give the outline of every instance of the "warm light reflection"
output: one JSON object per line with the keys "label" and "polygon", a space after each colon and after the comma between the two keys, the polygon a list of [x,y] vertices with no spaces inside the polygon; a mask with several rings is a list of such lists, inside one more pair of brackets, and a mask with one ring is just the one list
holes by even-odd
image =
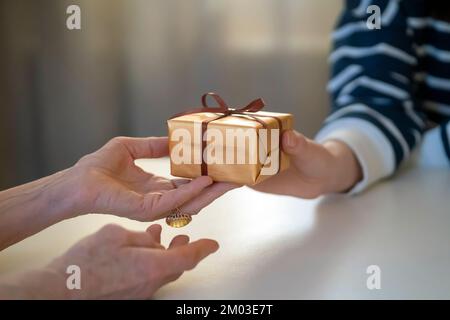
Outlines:
{"label": "warm light reflection", "polygon": [[[276,240],[296,237],[298,241],[313,228],[315,219],[314,201],[310,201],[289,197],[283,197],[257,192],[247,187],[243,187],[239,191],[233,192],[229,199],[229,204],[234,208],[239,208],[240,215],[230,215],[232,223],[245,229],[245,237],[254,237],[263,241],[270,242]],[[293,217],[292,212],[299,212]],[[240,235],[233,235],[238,237]]]}

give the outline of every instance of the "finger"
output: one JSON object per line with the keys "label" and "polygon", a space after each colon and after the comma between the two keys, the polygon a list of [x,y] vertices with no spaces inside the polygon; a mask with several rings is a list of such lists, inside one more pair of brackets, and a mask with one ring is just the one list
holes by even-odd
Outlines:
{"label": "finger", "polygon": [[148,232],[147,232],[128,231],[126,238],[126,245],[128,246],[135,247],[160,248],[162,247],[159,243],[155,241],[153,235]]}
{"label": "finger", "polygon": [[151,137],[145,138],[123,137],[118,137],[117,141],[121,143],[126,147],[133,159],[148,158],[157,158],[169,155],[168,141],[168,137]]}
{"label": "finger", "polygon": [[175,189],[158,193],[149,193],[144,195],[140,200],[142,202],[140,207],[144,210],[144,215],[151,219],[157,219],[170,213],[174,209],[183,205],[183,204],[196,197],[207,187],[212,184],[212,178],[205,176],[197,178],[186,184],[184,184]]}
{"label": "finger", "polygon": [[289,130],[283,133],[282,140],[282,148],[284,152],[292,156],[297,160],[305,159],[308,155],[308,149],[307,151],[308,144],[308,140],[301,134],[294,130]]}
{"label": "finger", "polygon": [[294,195],[293,193],[298,189],[303,190],[300,188],[304,187],[299,180],[295,187],[291,184],[286,183],[286,181],[292,181],[292,179],[296,179],[297,172],[293,165],[290,168],[281,172],[274,176],[255,185],[250,186],[252,189],[263,192],[276,194],[287,195]]}
{"label": "finger", "polygon": [[157,224],[152,224],[154,225],[149,226],[146,231],[150,234],[156,243],[160,244],[161,242],[161,235],[162,229],[161,225]]}
{"label": "finger", "polygon": [[178,188],[180,186],[188,183],[192,181],[191,179],[178,178],[176,179],[171,179],[171,181],[174,187]]}
{"label": "finger", "polygon": [[135,191],[142,194],[159,191],[166,190],[170,190],[175,188],[175,187],[171,180],[163,177],[153,175],[148,177],[144,176],[144,179],[138,180],[130,183],[130,187]]}
{"label": "finger", "polygon": [[218,243],[216,241],[208,239],[202,239],[185,245],[179,246],[167,251],[167,257],[166,262],[170,268],[172,272],[181,272],[193,269],[198,263],[209,255],[217,251],[219,247]]}
{"label": "finger", "polygon": [[137,181],[130,183],[131,188],[135,191],[142,194],[161,191],[165,190],[169,190],[177,188],[182,185],[189,183],[192,179],[169,179],[162,177],[153,175],[149,175],[145,177],[144,175],[145,179]]}
{"label": "finger", "polygon": [[327,176],[330,169],[334,163],[334,157],[329,150],[322,145],[307,138],[303,135],[295,131],[287,131],[283,136],[283,150],[290,155],[293,166],[290,168],[295,168],[300,172],[312,178],[312,179]]}
{"label": "finger", "polygon": [[308,168],[317,168],[319,162],[323,165],[324,159],[328,159],[329,153],[324,149],[322,145],[310,140],[303,135],[293,130],[288,130],[283,134],[282,139],[282,145],[283,151],[289,155],[295,168],[303,170],[309,172]]}
{"label": "finger", "polygon": [[166,179],[168,178],[153,175],[146,180],[142,182],[138,182],[141,184],[141,190],[148,190],[143,192],[148,193],[153,191],[164,190],[169,190],[177,188],[182,185],[186,184],[192,181],[191,179]]}
{"label": "finger", "polygon": [[236,184],[230,183],[215,183],[210,186],[206,188],[202,191],[200,195],[189,201],[180,207],[180,210],[185,213],[192,215],[196,214],[202,209],[210,204],[218,198],[227,192],[241,186]]}
{"label": "finger", "polygon": [[184,245],[188,244],[190,239],[189,238],[187,235],[176,235],[178,236],[174,237],[170,243],[168,248],[171,249]]}

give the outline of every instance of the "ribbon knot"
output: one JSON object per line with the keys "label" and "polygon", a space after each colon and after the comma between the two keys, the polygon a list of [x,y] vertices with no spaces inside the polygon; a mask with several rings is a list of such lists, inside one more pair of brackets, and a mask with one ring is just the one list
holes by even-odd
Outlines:
{"label": "ribbon knot", "polygon": [[[211,92],[202,95],[202,103],[204,112],[215,112],[222,113],[228,116],[234,114],[241,114],[245,112],[255,112],[259,111],[264,108],[265,104],[262,98],[255,99],[246,106],[239,109],[230,108],[222,98],[218,94]],[[207,100],[208,97],[212,97],[217,103],[217,107],[209,107]]]}

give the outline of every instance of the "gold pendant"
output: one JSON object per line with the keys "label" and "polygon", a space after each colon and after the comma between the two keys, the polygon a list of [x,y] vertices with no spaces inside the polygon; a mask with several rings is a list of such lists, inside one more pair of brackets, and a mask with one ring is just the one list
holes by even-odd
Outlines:
{"label": "gold pendant", "polygon": [[168,225],[175,228],[180,228],[185,226],[189,224],[192,220],[192,219],[191,215],[184,213],[182,213],[180,209],[178,208],[177,207],[173,213],[166,217],[166,221],[167,225]]}

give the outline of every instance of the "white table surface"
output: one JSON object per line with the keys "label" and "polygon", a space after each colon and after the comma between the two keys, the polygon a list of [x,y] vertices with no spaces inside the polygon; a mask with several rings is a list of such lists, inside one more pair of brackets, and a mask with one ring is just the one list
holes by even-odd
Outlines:
{"label": "white table surface", "polygon": [[[412,167],[402,170],[394,179],[381,183],[364,194],[356,197],[333,196],[315,200],[305,200],[259,193],[247,188],[236,189],[219,199],[194,218],[190,225],[182,229],[170,229],[163,224],[163,242],[167,243],[170,237],[181,232],[188,234],[194,239],[209,237],[219,241],[221,248],[192,271],[186,273],[177,281],[160,290],[155,297],[161,299],[272,299],[383,298],[450,298],[450,170]],[[98,230],[102,225],[113,222],[132,229],[142,230],[149,224],[103,215],[88,215],[60,223],[0,253],[0,273],[27,269],[42,265],[61,253],[82,237]],[[381,268],[381,290],[368,290],[366,286],[366,267],[374,264]],[[140,161],[142,167],[166,176],[169,168],[167,159]]]}

